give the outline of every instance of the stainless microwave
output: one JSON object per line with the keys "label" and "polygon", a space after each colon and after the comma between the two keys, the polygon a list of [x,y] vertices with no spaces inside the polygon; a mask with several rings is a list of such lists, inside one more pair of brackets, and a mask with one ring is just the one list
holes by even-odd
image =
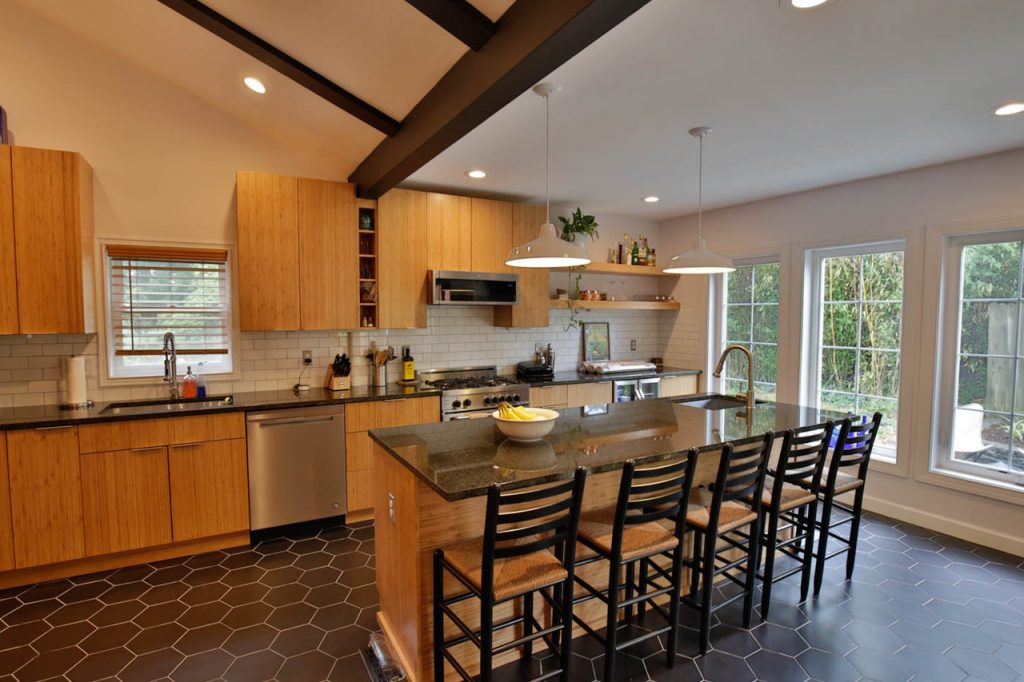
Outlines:
{"label": "stainless microwave", "polygon": [[431,303],[437,305],[515,305],[518,300],[518,275],[510,273],[489,273],[439,270],[431,272]]}

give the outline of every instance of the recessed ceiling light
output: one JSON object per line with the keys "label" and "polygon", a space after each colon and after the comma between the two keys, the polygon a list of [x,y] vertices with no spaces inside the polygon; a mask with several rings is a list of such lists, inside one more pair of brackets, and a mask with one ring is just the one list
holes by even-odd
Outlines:
{"label": "recessed ceiling light", "polygon": [[655,203],[661,200],[658,196],[647,196],[645,197],[644,197],[643,201],[647,203]]}
{"label": "recessed ceiling light", "polygon": [[1009,116],[1024,113],[1024,101],[1018,102],[1010,102],[999,107],[994,110],[994,114],[997,116]]}
{"label": "recessed ceiling light", "polygon": [[829,0],[790,0],[793,7],[800,9],[810,9],[825,4]]}
{"label": "recessed ceiling light", "polygon": [[467,170],[465,173],[466,176],[473,179],[481,179],[485,178],[488,174],[484,171],[479,169],[475,169],[471,170]]}
{"label": "recessed ceiling light", "polygon": [[246,86],[251,90],[257,93],[262,94],[266,93],[266,88],[262,81],[254,77],[245,77],[243,81]]}

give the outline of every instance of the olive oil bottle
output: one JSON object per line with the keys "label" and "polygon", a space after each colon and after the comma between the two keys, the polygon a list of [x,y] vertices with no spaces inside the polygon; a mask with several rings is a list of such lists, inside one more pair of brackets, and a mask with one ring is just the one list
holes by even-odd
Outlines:
{"label": "olive oil bottle", "polygon": [[414,359],[411,353],[409,346],[403,346],[402,365],[402,380],[405,382],[411,382],[415,380],[415,366]]}

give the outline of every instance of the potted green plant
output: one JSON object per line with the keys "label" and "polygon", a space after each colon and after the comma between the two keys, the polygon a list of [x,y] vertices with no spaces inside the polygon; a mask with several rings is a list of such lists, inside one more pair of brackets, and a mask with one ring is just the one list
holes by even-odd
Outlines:
{"label": "potted green plant", "polygon": [[[562,226],[561,236],[563,240],[577,244],[585,248],[589,240],[598,237],[598,224],[594,215],[583,214],[581,208],[577,207],[569,216],[559,216],[559,220]],[[571,313],[565,331],[578,327],[577,313],[583,267],[571,267],[569,275],[570,280],[568,308]]]}

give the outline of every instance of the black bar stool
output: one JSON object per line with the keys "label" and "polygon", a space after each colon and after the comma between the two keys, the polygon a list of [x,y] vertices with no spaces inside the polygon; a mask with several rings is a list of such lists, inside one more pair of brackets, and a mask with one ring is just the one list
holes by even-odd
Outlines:
{"label": "black bar stool", "polygon": [[[667,667],[673,667],[677,645],[679,602],[681,592],[686,510],[696,462],[696,450],[670,463],[638,469],[633,461],[626,462],[621,476],[617,501],[614,507],[587,512],[581,516],[578,542],[596,554],[577,561],[577,567],[603,560],[608,562],[608,583],[606,589],[598,589],[576,575],[575,580],[586,592],[574,601],[578,603],[597,598],[607,605],[607,626],[603,637],[587,623],[575,616],[576,623],[605,646],[604,680],[614,681],[617,652],[655,636],[668,633]],[[666,620],[667,625],[626,641],[619,641],[620,630],[619,611],[626,608],[626,622],[631,621],[634,606],[641,610],[648,602]],[[667,612],[651,600],[669,594],[669,608]],[[666,569],[652,560],[660,555],[672,562]],[[636,584],[636,566],[641,566],[641,581]],[[671,529],[658,522],[671,521]],[[625,566],[626,582],[620,580]],[[667,584],[659,584],[655,578],[664,579]],[[654,574],[654,578],[648,578],[648,571]]]}
{"label": "black bar stool", "polygon": [[[474,679],[448,650],[452,647],[471,641],[479,649],[481,682],[491,681],[493,656],[522,646],[524,662],[530,661],[533,641],[542,638],[560,654],[560,668],[534,679],[540,680],[558,676],[564,681],[569,679],[572,624],[572,599],[576,541],[586,470],[577,468],[573,480],[542,488],[503,493],[497,484],[488,490],[483,539],[435,550],[433,564],[433,648],[435,681],[444,680],[444,664],[446,660],[465,681]],[[451,609],[452,605],[474,597],[480,601],[480,628],[474,632]],[[494,606],[516,598],[522,598],[522,614],[497,623],[493,622]],[[544,628],[533,615],[533,592],[539,592],[552,609],[552,626]],[[522,636],[497,647],[493,643],[494,633],[522,623]],[[444,597],[444,574],[446,570],[469,591],[454,596]],[[444,616],[455,624],[462,634],[447,640],[444,635]]]}
{"label": "black bar stool", "polygon": [[[814,559],[814,520],[817,516],[818,498],[814,491],[819,488],[833,430],[833,422],[797,431],[789,430],[784,434],[781,450],[774,470],[769,470],[762,498],[761,523],[762,533],[760,544],[765,552],[762,586],[761,619],[766,620],[769,613],[772,585],[797,573],[801,574],[801,603],[807,598],[811,582]],[[799,565],[778,574],[775,573],[775,560],[777,551],[799,561]],[[780,533],[787,535],[780,540]]]}
{"label": "black bar stool", "polygon": [[[772,433],[763,436],[724,444],[716,477],[711,490],[711,501],[701,499],[696,506],[692,504],[686,518],[687,526],[694,530],[693,557],[684,562],[691,570],[691,593],[680,601],[700,613],[700,650],[704,655],[710,647],[710,616],[712,612],[744,596],[744,627],[749,628],[752,615],[754,590],[759,553],[758,543],[760,535],[761,501],[767,463],[773,441]],[[714,580],[719,575],[742,587],[743,591],[717,605],[712,604]],[[740,559],[729,559],[725,553],[735,549],[743,553]],[[744,577],[738,577],[731,572],[744,566]],[[718,548],[720,539],[726,546],[721,552]]]}
{"label": "black bar stool", "polygon": [[[821,520],[817,522],[818,542],[814,582],[814,594],[818,595],[822,586],[825,561],[846,552],[846,579],[850,580],[854,569],[866,478],[871,454],[882,417],[881,413],[876,412],[870,421],[855,421],[848,419],[843,421],[824,479],[816,491],[822,506]],[[854,501],[851,506],[840,502],[835,497],[850,492],[854,492]],[[830,537],[840,541],[841,546],[835,550],[828,552],[828,541]],[[848,537],[832,530],[850,523]],[[837,519],[832,518],[836,510],[840,511],[841,517]],[[846,474],[843,469],[854,472]]]}

